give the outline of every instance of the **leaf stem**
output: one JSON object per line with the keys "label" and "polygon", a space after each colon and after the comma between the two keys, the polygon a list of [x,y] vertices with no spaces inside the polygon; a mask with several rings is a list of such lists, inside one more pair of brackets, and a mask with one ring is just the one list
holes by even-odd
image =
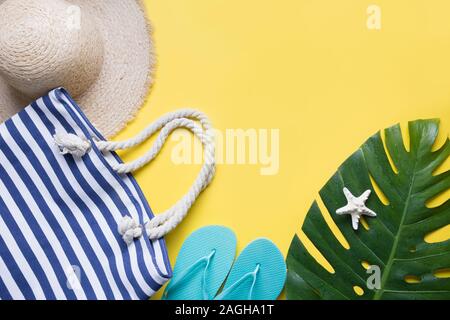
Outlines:
{"label": "leaf stem", "polygon": [[416,175],[415,168],[417,163],[417,159],[416,159],[413,170],[413,174],[410,185],[407,198],[406,200],[398,230],[390,253],[386,267],[382,274],[381,282],[380,286],[380,290],[377,291],[374,296],[374,300],[380,300],[382,296],[386,289],[384,287],[389,277],[392,266],[395,261],[395,255],[396,255],[399,243],[401,237],[400,237],[408,209],[409,209],[410,200],[411,196]]}

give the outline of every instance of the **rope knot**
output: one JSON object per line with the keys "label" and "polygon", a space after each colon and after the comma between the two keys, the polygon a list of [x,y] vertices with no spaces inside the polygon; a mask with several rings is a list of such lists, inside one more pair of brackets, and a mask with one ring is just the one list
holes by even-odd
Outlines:
{"label": "rope knot", "polygon": [[133,239],[139,238],[141,237],[143,233],[143,229],[142,227],[137,220],[132,218],[128,216],[125,216],[119,224],[118,229],[119,232],[125,242],[129,245],[135,240]]}
{"label": "rope knot", "polygon": [[74,134],[68,133],[56,132],[54,136],[54,141],[59,148],[62,155],[70,154],[76,157],[81,157],[85,155],[89,151],[91,147],[91,143],[89,141]]}

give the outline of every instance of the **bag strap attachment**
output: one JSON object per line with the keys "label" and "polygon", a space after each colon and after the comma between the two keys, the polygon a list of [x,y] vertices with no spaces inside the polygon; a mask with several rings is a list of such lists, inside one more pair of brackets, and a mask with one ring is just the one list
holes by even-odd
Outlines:
{"label": "bag strap attachment", "polygon": [[[141,144],[146,141],[157,132],[161,131],[150,150],[141,157],[128,163],[112,164],[112,168],[119,174],[126,174],[131,173],[143,167],[157,157],[169,136],[173,131],[179,128],[184,128],[192,132],[201,142],[204,148],[204,163],[194,183],[186,194],[173,206],[162,213],[157,215],[144,226],[148,235],[151,240],[155,240],[163,237],[175,228],[185,217],[200,194],[211,182],[215,174],[216,165],[215,160],[215,155],[214,132],[211,123],[206,115],[196,110],[188,109],[183,109],[165,115],[131,139],[117,142],[111,141],[93,141],[100,151],[115,151],[128,149]],[[54,136],[55,142],[60,149],[62,154],[71,154],[76,157],[81,157],[89,151],[92,147],[90,142],[73,134],[63,133],[57,132]],[[127,231],[122,228],[120,233],[124,235]],[[129,243],[130,237],[128,237],[126,242]],[[125,220],[130,217],[124,217]]]}

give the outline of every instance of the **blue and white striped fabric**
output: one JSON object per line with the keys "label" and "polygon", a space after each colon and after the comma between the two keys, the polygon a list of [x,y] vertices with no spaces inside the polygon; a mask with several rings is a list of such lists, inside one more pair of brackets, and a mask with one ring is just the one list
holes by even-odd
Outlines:
{"label": "blue and white striped fabric", "polygon": [[[100,153],[92,139],[104,140],[64,89],[55,89],[29,106],[0,126],[0,299],[146,299],[158,290],[171,276],[172,271],[167,256],[164,240],[150,241],[145,235],[128,246],[117,231],[118,224],[125,215],[139,220],[141,224],[154,217],[150,208],[134,178],[130,175],[120,175],[111,169],[111,164],[121,162],[117,154],[108,152]],[[81,158],[61,154],[53,139],[56,130],[75,134],[92,142],[92,149]]]}

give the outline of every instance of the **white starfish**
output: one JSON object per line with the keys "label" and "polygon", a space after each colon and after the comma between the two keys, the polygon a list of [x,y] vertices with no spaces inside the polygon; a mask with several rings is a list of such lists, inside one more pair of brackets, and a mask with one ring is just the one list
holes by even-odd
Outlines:
{"label": "white starfish", "polygon": [[356,197],[346,188],[344,188],[343,191],[348,203],[347,205],[337,210],[336,209],[336,213],[340,215],[347,214],[351,215],[352,219],[352,225],[354,230],[358,230],[359,221],[362,215],[365,215],[371,217],[376,217],[377,215],[375,212],[365,206],[365,203],[371,194],[371,190],[366,190],[360,197]]}

